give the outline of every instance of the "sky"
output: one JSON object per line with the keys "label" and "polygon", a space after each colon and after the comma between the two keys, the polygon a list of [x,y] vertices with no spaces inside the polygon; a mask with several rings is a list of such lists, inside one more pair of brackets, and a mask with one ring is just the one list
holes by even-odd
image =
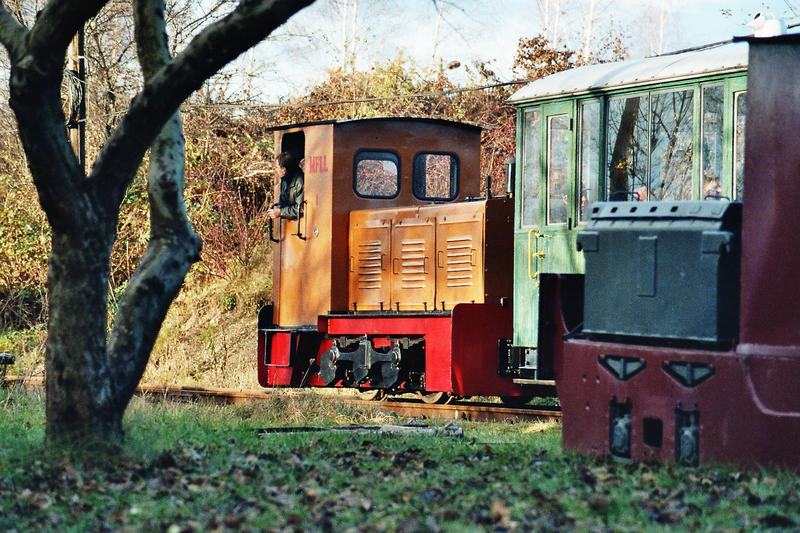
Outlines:
{"label": "sky", "polygon": [[[309,87],[325,79],[327,71],[341,64],[345,46],[355,51],[356,67],[362,70],[377,62],[393,58],[400,52],[421,67],[458,62],[463,66],[448,73],[456,81],[467,78],[464,67],[476,61],[484,62],[503,82],[515,79],[512,64],[519,39],[544,33],[561,46],[580,47],[584,28],[591,19],[594,36],[613,32],[624,34],[631,58],[693,47],[752,33],[746,24],[758,12],[769,12],[785,19],[787,23],[800,22],[800,0],[673,0],[668,7],[664,0],[318,0],[315,4],[296,15],[255,51],[254,84],[261,89],[263,98],[268,104],[301,94]],[[355,25],[352,18],[354,3],[358,6]],[[348,45],[344,44],[344,33],[352,37]],[[595,5],[593,16],[589,16],[592,1]]]}

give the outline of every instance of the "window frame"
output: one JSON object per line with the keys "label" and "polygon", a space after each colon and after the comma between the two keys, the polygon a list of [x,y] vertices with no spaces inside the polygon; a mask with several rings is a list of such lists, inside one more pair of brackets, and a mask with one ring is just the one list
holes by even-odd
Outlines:
{"label": "window frame", "polygon": [[[452,152],[438,151],[420,151],[414,154],[412,161],[412,178],[411,183],[412,195],[417,199],[422,201],[441,202],[451,202],[458,197],[460,188],[460,160],[457,154]],[[452,164],[450,170],[450,197],[423,197],[417,195],[416,185],[418,180],[418,161],[421,156],[426,156],[429,155],[445,155],[451,157]],[[423,176],[427,176],[426,172]]]}
{"label": "window frame", "polygon": [[[723,187],[723,194],[727,194],[732,200],[743,201],[744,191],[738,175],[737,156],[741,154],[742,162],[742,178],[744,178],[745,155],[744,150],[744,135],[746,131],[746,94],[748,90],[747,77],[735,77],[726,80],[726,98],[730,97],[730,103],[726,108],[725,118],[730,121],[729,129],[731,137],[731,149],[728,155],[729,171],[726,176],[729,182],[730,189]],[[739,107],[738,102],[740,95],[745,106],[744,122],[741,139],[742,143],[741,152],[737,146],[737,140],[740,139],[737,124]]]}
{"label": "window frame", "polygon": [[[542,193],[541,187],[542,145],[542,129],[543,115],[541,103],[519,109],[517,120],[518,124],[524,124],[516,136],[517,166],[515,180],[515,195],[521,199],[516,201],[518,212],[516,217],[518,229],[540,228],[541,205],[540,207]],[[536,128],[534,133],[527,128],[530,122],[528,114],[535,117]],[[527,171],[530,167],[535,171],[535,175],[530,181],[526,182]],[[529,224],[526,220],[525,211],[527,205],[531,206],[531,219]],[[536,196],[530,195],[530,188],[534,188]],[[530,145],[527,144],[529,136],[532,140]],[[529,145],[532,153],[526,149]]]}
{"label": "window frame", "polygon": [[[353,155],[353,192],[357,197],[367,199],[393,199],[399,197],[401,190],[401,181],[402,171],[400,155],[394,150],[379,148],[361,148]],[[370,161],[368,160],[379,161],[390,161],[395,163],[397,168],[396,181],[396,192],[392,195],[374,195],[360,193],[358,187],[358,163],[361,161]],[[385,157],[359,157],[365,154],[379,154],[387,156]]]}
{"label": "window frame", "polygon": [[[577,225],[586,225],[590,218],[589,208],[592,203],[606,199],[606,175],[604,171],[606,158],[605,121],[606,114],[605,105],[606,99],[602,97],[577,98],[576,122],[577,128],[575,135],[577,153],[576,158],[576,200],[578,204]],[[584,122],[585,110],[589,105],[597,105],[596,122],[591,128],[586,128],[587,124]],[[589,184],[595,185],[592,193],[587,195],[584,209],[581,208],[581,199],[585,191],[591,190],[591,187],[584,188],[584,170],[587,170]],[[590,143],[584,144],[584,135],[588,130],[594,130],[592,134],[596,143],[590,147]],[[591,163],[584,169],[584,162],[593,159],[596,166],[592,167]]]}
{"label": "window frame", "polygon": [[[722,182],[723,196],[735,199],[736,173],[733,140],[727,137],[733,135],[735,106],[734,100],[737,93],[747,91],[747,79],[746,72],[737,72],[732,74],[723,73],[697,79],[688,79],[643,86],[638,86],[605,92],[601,96],[603,103],[603,155],[605,159],[601,176],[603,183],[602,190],[605,197],[610,199],[610,175],[611,153],[609,147],[611,137],[608,127],[612,99],[642,96],[647,97],[648,121],[648,129],[651,133],[651,100],[653,95],[677,90],[694,89],[693,133],[692,192],[692,199],[702,199],[702,124],[703,116],[702,109],[704,88],[715,85],[723,85],[723,157]],[[652,171],[652,162],[648,153],[647,169],[647,179],[649,185]],[[651,148],[648,141],[648,152]]]}

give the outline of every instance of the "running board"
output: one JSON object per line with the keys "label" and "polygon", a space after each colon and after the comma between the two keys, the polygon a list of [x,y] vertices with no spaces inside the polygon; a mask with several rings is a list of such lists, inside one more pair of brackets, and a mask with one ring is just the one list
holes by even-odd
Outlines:
{"label": "running board", "polygon": [[526,385],[553,386],[555,386],[555,380],[528,379],[520,378],[516,378],[518,379],[513,379],[513,383],[517,384]]}

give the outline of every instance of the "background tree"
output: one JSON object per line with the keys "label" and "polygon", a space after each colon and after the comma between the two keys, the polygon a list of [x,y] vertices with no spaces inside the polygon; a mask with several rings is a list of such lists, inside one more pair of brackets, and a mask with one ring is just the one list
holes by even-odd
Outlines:
{"label": "background tree", "polygon": [[[178,106],[224,65],[261,40],[311,0],[242,0],[231,13],[204,27],[175,58],[171,58],[166,37],[165,10],[163,0],[137,0],[133,2],[137,53],[145,83],[102,148],[89,175],[81,168],[67,138],[60,94],[66,48],[73,37],[109,0],[52,0],[43,8],[29,29],[9,10],[5,1],[0,4],[0,40],[10,56],[10,105],[16,117],[20,138],[41,204],[53,233],[48,269],[49,319],[46,352],[47,440],[52,441],[122,438],[122,415],[143,372],[162,321],[191,264],[199,258],[200,242],[189,223],[183,202],[184,146]],[[111,249],[115,239],[120,206],[146,151],[152,146],[147,184],[150,207],[150,238],[148,247],[122,298],[113,328],[107,338],[107,289]]]}

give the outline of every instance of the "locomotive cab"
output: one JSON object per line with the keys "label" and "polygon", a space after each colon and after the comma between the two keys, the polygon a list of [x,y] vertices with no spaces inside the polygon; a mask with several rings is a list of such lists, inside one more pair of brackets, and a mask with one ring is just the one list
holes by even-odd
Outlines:
{"label": "locomotive cab", "polygon": [[458,395],[522,396],[524,389],[497,374],[498,339],[511,336],[511,287],[513,205],[511,199],[480,197],[480,127],[441,120],[394,118],[294,125],[275,130],[276,152],[289,151],[304,159],[304,205],[299,220],[282,220],[273,233],[273,302],[259,312],[259,381],[262,386],[342,386]]}

